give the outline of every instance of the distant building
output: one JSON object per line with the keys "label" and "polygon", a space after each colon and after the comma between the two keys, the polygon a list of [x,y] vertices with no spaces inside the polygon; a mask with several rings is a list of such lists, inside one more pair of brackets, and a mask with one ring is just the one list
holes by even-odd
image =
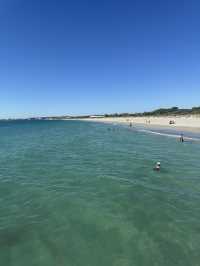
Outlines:
{"label": "distant building", "polygon": [[90,118],[104,118],[106,116],[102,115],[91,115]]}

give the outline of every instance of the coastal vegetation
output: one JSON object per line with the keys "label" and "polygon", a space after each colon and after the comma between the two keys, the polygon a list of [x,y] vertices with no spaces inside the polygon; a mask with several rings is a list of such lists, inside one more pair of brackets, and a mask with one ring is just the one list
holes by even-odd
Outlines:
{"label": "coastal vegetation", "polygon": [[105,117],[122,117],[131,116],[135,117],[142,116],[158,116],[181,115],[200,115],[200,107],[194,107],[190,109],[186,109],[175,107],[171,107],[173,108],[162,108],[154,110],[149,112],[133,113],[119,113],[109,114],[105,114]]}

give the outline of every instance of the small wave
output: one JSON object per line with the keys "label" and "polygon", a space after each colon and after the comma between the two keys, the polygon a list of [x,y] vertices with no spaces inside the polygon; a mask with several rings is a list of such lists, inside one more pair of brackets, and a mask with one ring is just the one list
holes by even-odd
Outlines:
{"label": "small wave", "polygon": [[[152,134],[156,135],[167,136],[167,137],[180,138],[180,133],[179,135],[175,134],[162,133],[150,130],[140,129],[138,131]],[[200,141],[200,139],[191,137],[184,137],[185,140],[196,141]]]}

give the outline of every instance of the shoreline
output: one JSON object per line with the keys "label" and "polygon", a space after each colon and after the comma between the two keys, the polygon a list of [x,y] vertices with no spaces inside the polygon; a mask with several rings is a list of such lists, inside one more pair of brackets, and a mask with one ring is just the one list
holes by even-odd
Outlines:
{"label": "shoreline", "polygon": [[[141,126],[147,129],[152,130],[150,129],[161,130],[171,130],[175,132],[180,132],[182,131],[190,133],[199,133],[200,135],[200,116],[178,116],[156,117],[150,116],[152,117],[116,117],[110,118],[112,117],[106,118],[107,117],[101,118],[92,118],[78,119],[81,121],[102,122],[100,123],[118,124],[125,125],[129,126],[131,123],[132,127],[137,126]],[[174,124],[169,124],[169,121],[174,121]]]}

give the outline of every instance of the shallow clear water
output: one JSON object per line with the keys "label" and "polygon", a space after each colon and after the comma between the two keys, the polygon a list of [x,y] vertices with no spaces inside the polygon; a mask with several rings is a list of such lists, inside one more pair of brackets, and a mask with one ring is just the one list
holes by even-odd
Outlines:
{"label": "shallow clear water", "polygon": [[[115,126],[94,123],[73,121],[37,121],[33,122],[0,122],[0,265],[5,266],[13,265],[18,266],[32,265],[37,266],[122,266],[165,265],[196,266],[200,264],[200,144],[191,142],[179,143],[176,139],[163,136],[159,136]],[[161,171],[156,173],[152,170],[154,163],[161,160]]]}

